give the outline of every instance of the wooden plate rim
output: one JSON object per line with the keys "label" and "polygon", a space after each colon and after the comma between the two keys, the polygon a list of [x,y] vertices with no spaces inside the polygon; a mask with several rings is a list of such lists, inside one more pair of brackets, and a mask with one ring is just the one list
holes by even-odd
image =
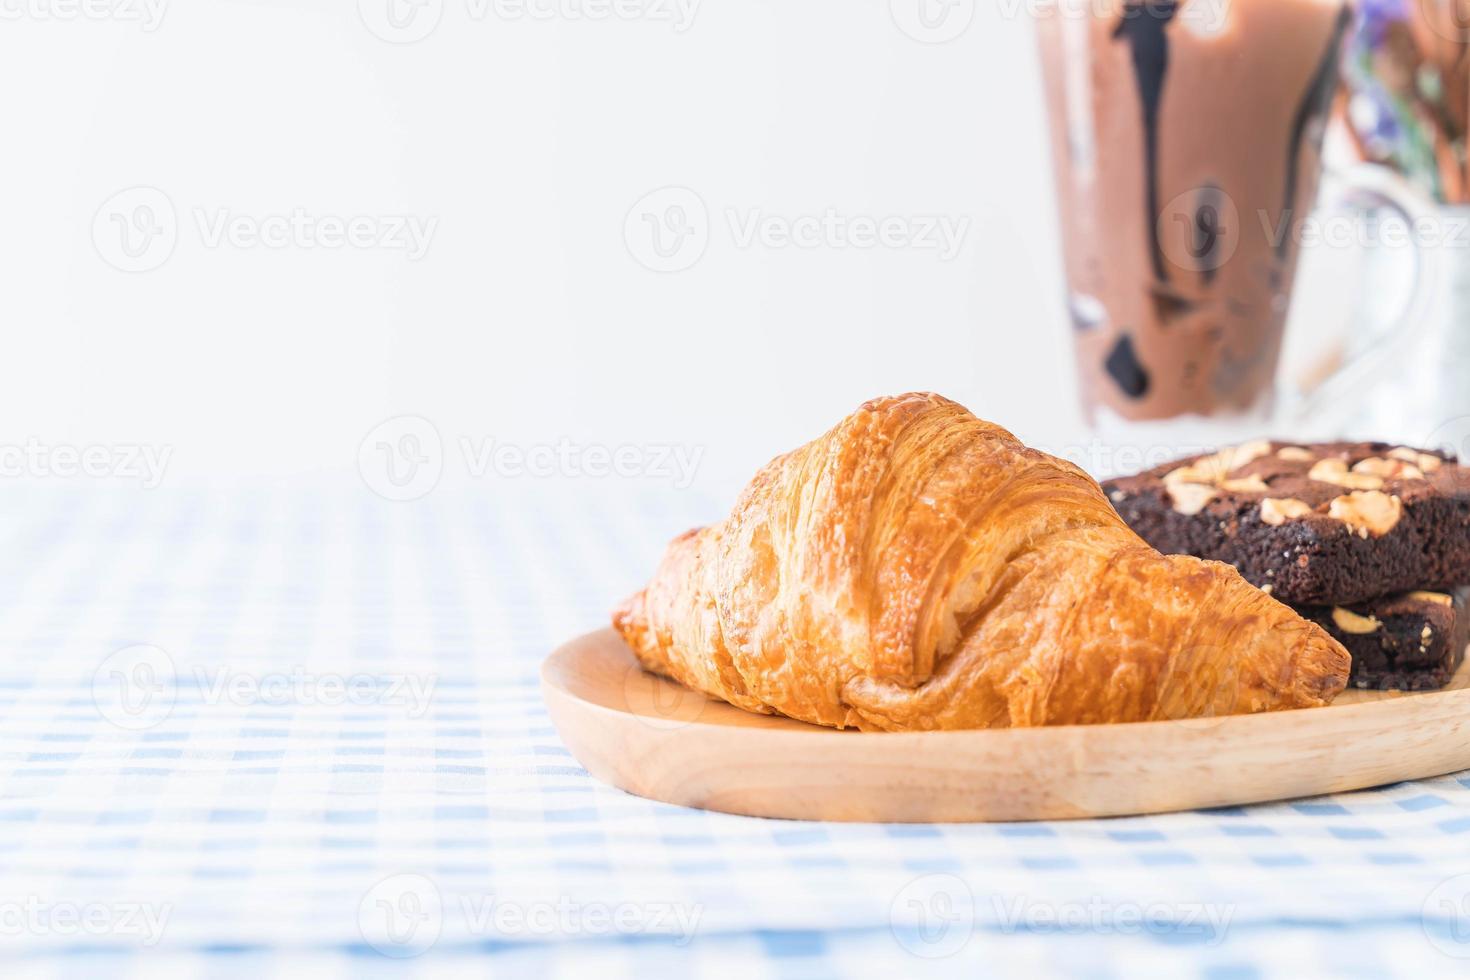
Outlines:
{"label": "wooden plate rim", "polygon": [[[1064,725],[1023,728],[974,729],[919,732],[866,732],[833,729],[778,715],[760,715],[748,711],[751,733],[850,740],[854,736],[876,736],[886,740],[968,741],[980,738],[1047,738],[1079,733],[1158,733],[1166,748],[1168,732],[1197,733],[1203,725],[1216,732],[1226,726],[1252,727],[1293,726],[1328,714],[1336,722],[1348,722],[1347,711],[1364,718],[1393,714],[1408,702],[1423,710],[1462,702],[1470,710],[1470,688],[1424,692],[1383,692],[1379,700],[1291,710],[1232,715],[1203,719],[1178,719],[1087,725]],[[628,708],[619,708],[585,698],[557,678],[568,672],[565,662],[580,653],[581,647],[623,640],[611,627],[603,627],[562,644],[543,660],[539,674],[544,689],[549,688],[589,709],[614,718],[639,720],[644,717]],[[681,729],[698,728],[716,732],[727,731],[731,726],[693,720],[677,722]],[[743,711],[718,699],[709,699],[710,703],[729,710]],[[783,723],[781,728],[766,727],[765,723]],[[659,678],[667,684],[677,684],[670,679]]]}

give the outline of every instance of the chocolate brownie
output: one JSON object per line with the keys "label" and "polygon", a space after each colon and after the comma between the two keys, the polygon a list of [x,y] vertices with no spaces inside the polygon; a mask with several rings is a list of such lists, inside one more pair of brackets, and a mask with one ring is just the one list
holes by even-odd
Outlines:
{"label": "chocolate brownie", "polygon": [[1110,481],[1103,486],[1123,519],[1159,551],[1219,560],[1235,565],[1248,580],[1290,604],[1345,605],[1417,589],[1448,591],[1470,582],[1470,470],[1444,454],[1373,442],[1301,445],[1262,440],[1165,465],[1136,476]]}
{"label": "chocolate brownie", "polygon": [[1321,625],[1352,654],[1351,685],[1367,689],[1419,691],[1443,688],[1460,665],[1470,638],[1470,617],[1466,617],[1466,601],[1470,596],[1470,587],[1448,593],[1417,591],[1349,606],[1317,606],[1297,607],[1297,612]]}

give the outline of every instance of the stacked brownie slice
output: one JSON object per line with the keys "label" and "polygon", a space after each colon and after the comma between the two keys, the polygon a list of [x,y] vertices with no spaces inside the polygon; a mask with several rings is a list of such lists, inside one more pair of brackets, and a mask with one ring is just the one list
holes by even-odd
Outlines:
{"label": "stacked brownie slice", "polygon": [[1422,690],[1444,687],[1461,664],[1470,634],[1470,470],[1444,454],[1381,443],[1294,444],[1263,440],[1172,463],[1136,476],[1110,481],[1103,486],[1123,519],[1157,550],[1229,562],[1247,579],[1326,628],[1353,655],[1352,684],[1360,688]]}

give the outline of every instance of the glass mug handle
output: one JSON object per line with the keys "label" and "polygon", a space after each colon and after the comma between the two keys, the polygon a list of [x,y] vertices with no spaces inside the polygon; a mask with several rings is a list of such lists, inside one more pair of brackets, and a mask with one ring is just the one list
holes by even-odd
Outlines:
{"label": "glass mug handle", "polygon": [[1323,410],[1345,402],[1351,394],[1358,394],[1397,357],[1421,338],[1427,328],[1429,307],[1442,274],[1442,250],[1427,246],[1416,238],[1414,230],[1434,221],[1436,204],[1392,170],[1382,166],[1364,163],[1330,173],[1342,187],[1327,199],[1325,211],[1357,210],[1364,213],[1377,209],[1393,213],[1407,225],[1406,235],[1413,247],[1413,273],[1404,303],[1390,320],[1390,326],[1379,333],[1379,338],[1323,379],[1308,386],[1292,386],[1287,389],[1287,416],[1301,423],[1313,422]]}

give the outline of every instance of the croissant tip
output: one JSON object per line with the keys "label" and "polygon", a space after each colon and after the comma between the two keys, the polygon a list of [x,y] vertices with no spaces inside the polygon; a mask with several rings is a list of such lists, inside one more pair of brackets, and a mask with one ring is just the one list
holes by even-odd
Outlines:
{"label": "croissant tip", "polygon": [[1317,670],[1310,669],[1299,671],[1308,698],[1316,705],[1329,705],[1345,690],[1351,670],[1351,654],[1339,643],[1324,631],[1320,639],[1324,641],[1315,660]]}
{"label": "croissant tip", "polygon": [[1298,617],[1292,612],[1293,621],[1288,621],[1283,625],[1298,636],[1293,652],[1287,663],[1291,673],[1289,685],[1290,702],[1286,707],[1320,707],[1329,705],[1346,689],[1351,671],[1351,654],[1336,639],[1315,623]]}
{"label": "croissant tip", "polygon": [[640,590],[627,597],[616,605],[611,612],[611,626],[626,638],[635,627],[636,621],[641,618],[644,592]]}

